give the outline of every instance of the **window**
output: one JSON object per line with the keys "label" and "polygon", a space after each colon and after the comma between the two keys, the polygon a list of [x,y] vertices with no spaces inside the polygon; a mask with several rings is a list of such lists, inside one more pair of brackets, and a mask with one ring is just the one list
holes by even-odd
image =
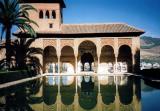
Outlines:
{"label": "window", "polygon": [[45,18],[49,19],[49,11],[47,9],[45,16]]}
{"label": "window", "polygon": [[56,18],[56,14],[54,9],[52,12],[52,18],[55,19]]}
{"label": "window", "polygon": [[49,25],[49,28],[53,28],[53,24],[51,22]]}
{"label": "window", "polygon": [[43,11],[41,9],[39,13],[39,18],[42,19],[43,19]]}

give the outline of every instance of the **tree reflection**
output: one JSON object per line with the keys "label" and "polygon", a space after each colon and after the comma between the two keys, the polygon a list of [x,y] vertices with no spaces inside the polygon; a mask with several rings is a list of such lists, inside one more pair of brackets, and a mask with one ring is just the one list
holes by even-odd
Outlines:
{"label": "tree reflection", "polygon": [[40,91],[40,87],[41,87],[42,83],[39,78],[38,80],[36,80],[29,82],[25,83],[10,87],[6,89],[3,89],[0,94],[0,96],[5,96],[5,102],[6,100],[5,106],[5,110],[8,111],[33,111],[30,105],[30,104],[41,103],[43,101],[42,97],[32,97],[32,95],[36,94]]}

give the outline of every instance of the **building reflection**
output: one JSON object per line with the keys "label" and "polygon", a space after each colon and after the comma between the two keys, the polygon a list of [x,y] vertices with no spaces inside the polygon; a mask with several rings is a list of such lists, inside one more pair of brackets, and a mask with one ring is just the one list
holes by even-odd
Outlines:
{"label": "building reflection", "polygon": [[[120,76],[106,76],[106,77],[102,79],[102,77],[84,76],[77,76],[73,78],[72,83],[70,82],[67,83],[65,78],[63,77],[57,76],[59,77],[54,77],[57,79],[46,79],[46,81],[43,86],[43,101],[44,99],[43,110],[46,111],[82,111],[86,110],[99,111],[104,111],[108,110],[113,111],[141,111],[140,92],[140,80],[135,79],[134,77]],[[58,84],[49,84],[52,83],[57,83],[55,82],[50,82],[50,80],[58,81]],[[54,78],[51,76],[47,78]],[[62,81],[65,80],[65,82]]]}

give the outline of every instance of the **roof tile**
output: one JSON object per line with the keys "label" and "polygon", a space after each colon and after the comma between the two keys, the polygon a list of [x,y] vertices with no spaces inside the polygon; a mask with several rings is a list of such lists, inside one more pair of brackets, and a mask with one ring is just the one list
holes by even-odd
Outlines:
{"label": "roof tile", "polygon": [[127,32],[144,32],[144,31],[133,27],[123,23],[118,23],[116,24],[63,24],[61,27],[61,29],[60,33],[67,34],[83,33],[117,33],[122,32],[120,33]]}

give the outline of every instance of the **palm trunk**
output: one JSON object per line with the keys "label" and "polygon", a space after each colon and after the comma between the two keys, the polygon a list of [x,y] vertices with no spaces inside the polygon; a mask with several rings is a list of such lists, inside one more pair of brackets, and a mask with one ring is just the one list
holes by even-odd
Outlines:
{"label": "palm trunk", "polygon": [[11,47],[11,27],[8,27],[6,31],[6,58],[7,66],[10,70],[11,62],[11,53],[10,55]]}

